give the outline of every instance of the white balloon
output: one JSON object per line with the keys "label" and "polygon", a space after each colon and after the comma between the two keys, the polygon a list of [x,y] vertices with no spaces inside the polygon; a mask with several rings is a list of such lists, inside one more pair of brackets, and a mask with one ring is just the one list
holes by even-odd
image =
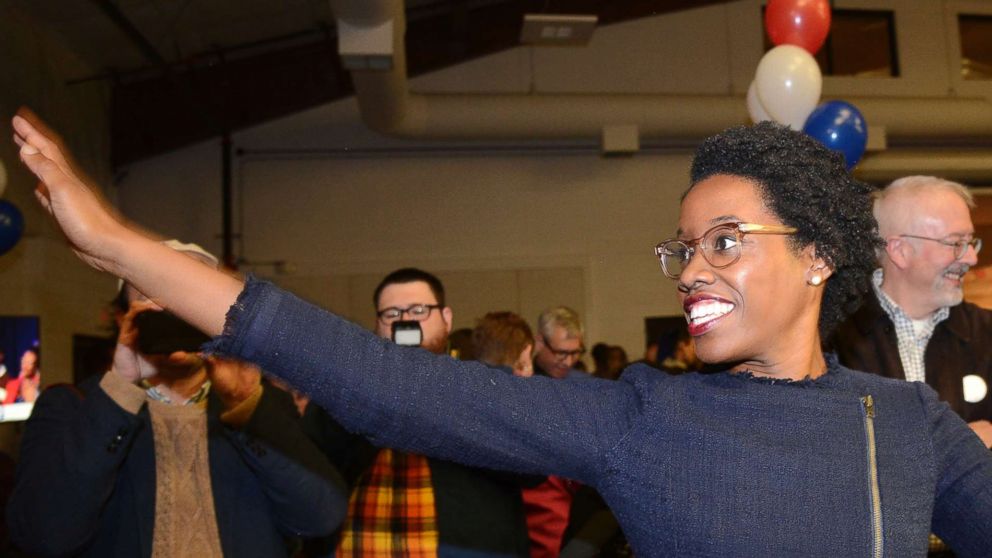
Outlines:
{"label": "white balloon", "polygon": [[986,381],[980,376],[973,374],[962,377],[964,400],[969,403],[977,403],[983,400],[986,396],[988,392],[988,387]]}
{"label": "white balloon", "polygon": [[754,80],[757,96],[762,106],[773,119],[796,130],[802,130],[806,120],[818,104],[822,90],[822,75],[816,60],[803,48],[792,45],[780,45],[767,52],[759,63]]}
{"label": "white balloon", "polygon": [[2,196],[5,190],[6,185],[7,181],[7,174],[5,166],[2,160],[0,160],[0,196]]}
{"label": "white balloon", "polygon": [[760,100],[757,95],[756,86],[754,81],[752,81],[749,87],[746,99],[747,108],[751,119],[754,123],[757,123],[763,121],[773,120],[762,105]]}

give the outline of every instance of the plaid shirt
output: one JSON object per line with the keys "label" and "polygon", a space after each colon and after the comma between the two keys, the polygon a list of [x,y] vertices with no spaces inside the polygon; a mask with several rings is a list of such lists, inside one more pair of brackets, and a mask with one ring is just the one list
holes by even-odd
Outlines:
{"label": "plaid shirt", "polygon": [[434,495],[429,464],[426,457],[382,448],[378,453],[368,474],[353,492],[349,504],[349,510],[337,551],[337,557],[379,557],[436,558],[438,549],[438,531]]}
{"label": "plaid shirt", "polygon": [[881,288],[884,279],[883,271],[880,267],[873,272],[872,285],[881,307],[892,320],[897,335],[898,349],[906,380],[911,381],[925,382],[926,376],[924,357],[926,347],[933,334],[935,327],[949,316],[949,307],[940,308],[925,320],[921,329],[917,332],[914,321],[902,311],[900,307],[885,294]]}

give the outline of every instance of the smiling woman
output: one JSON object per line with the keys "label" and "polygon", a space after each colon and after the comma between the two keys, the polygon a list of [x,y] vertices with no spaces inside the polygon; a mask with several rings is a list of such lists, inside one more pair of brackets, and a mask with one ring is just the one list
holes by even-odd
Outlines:
{"label": "smiling woman", "polygon": [[[679,238],[695,239],[667,241],[656,249],[666,274],[678,280],[678,292],[703,361],[732,363],[734,369],[780,378],[819,377],[827,368],[819,346],[836,325],[859,304],[875,265],[875,248],[882,245],[871,213],[870,186],[853,179],[837,155],[823,149],[813,139],[801,134],[788,134],[768,122],[753,127],[732,129],[705,142],[695,157],[691,173],[692,185],[684,196],[679,222]],[[697,245],[703,257],[694,259],[691,244]],[[664,266],[677,262],[677,275]],[[727,329],[720,335],[707,334],[717,328]]]}
{"label": "smiling woman", "polygon": [[706,141],[698,153],[679,221],[678,241],[664,244],[663,261],[675,257],[679,293],[704,362],[722,364],[723,372],[669,376],[641,364],[630,367],[619,381],[517,378],[478,363],[456,361],[415,348],[400,347],[262,281],[243,282],[199,265],[126,227],[107,211],[69,163],[54,136],[27,114],[14,120],[23,162],[46,184],[39,196],[85,261],[119,275],[176,314],[216,336],[208,349],[252,360],[309,395],[349,429],[368,435],[377,444],[482,467],[565,476],[594,487],[611,506],[638,556],[925,556],[931,526],[962,557],[992,555],[992,456],[965,424],[923,384],[889,380],[848,370],[820,351],[821,332],[829,332],[867,286],[872,250],[878,242],[866,186],[849,178],[840,159],[806,136],[772,124],[732,129]]}

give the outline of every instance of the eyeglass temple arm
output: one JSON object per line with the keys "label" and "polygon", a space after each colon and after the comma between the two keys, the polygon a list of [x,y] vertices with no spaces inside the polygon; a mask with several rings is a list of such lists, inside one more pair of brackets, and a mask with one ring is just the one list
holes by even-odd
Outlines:
{"label": "eyeglass temple arm", "polygon": [[765,225],[746,223],[739,223],[737,229],[744,233],[761,234],[763,233],[768,234],[795,233],[799,230],[794,227],[781,225]]}

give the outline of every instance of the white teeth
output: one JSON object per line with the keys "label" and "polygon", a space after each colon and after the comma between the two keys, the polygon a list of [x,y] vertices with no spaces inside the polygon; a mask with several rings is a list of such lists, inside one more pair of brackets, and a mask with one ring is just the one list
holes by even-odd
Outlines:
{"label": "white teeth", "polygon": [[690,323],[699,324],[708,322],[721,317],[731,312],[736,307],[732,304],[715,300],[703,300],[692,305],[686,315],[687,321]]}
{"label": "white teeth", "polygon": [[944,276],[950,279],[958,281],[962,280],[964,276],[964,272],[956,272],[950,271],[944,273]]}

